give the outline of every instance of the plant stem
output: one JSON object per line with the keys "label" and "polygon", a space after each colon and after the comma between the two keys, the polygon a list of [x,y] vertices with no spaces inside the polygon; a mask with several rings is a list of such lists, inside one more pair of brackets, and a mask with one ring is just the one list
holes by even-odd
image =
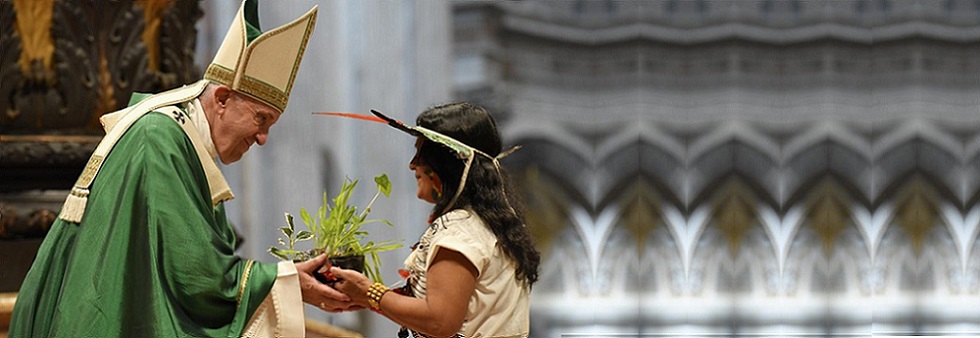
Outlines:
{"label": "plant stem", "polygon": [[368,214],[371,209],[371,208],[380,194],[380,189],[373,197],[369,204],[367,206],[362,212],[361,216],[359,217],[363,218]]}

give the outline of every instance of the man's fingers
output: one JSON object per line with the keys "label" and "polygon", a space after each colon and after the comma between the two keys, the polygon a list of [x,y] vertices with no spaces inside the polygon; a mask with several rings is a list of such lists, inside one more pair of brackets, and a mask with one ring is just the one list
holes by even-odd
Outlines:
{"label": "man's fingers", "polygon": [[327,255],[324,253],[325,254],[320,254],[311,260],[317,263],[317,265],[322,265],[326,259]]}
{"label": "man's fingers", "polygon": [[317,269],[322,266],[326,258],[326,254],[322,254],[307,261],[301,262],[296,264],[297,269],[309,273],[311,273]]}
{"label": "man's fingers", "polygon": [[318,268],[323,265],[325,260],[326,260],[326,256],[325,254],[321,254],[307,261],[312,266],[310,271],[316,270]]}
{"label": "man's fingers", "polygon": [[320,309],[325,311],[334,313],[343,311],[344,307],[341,305],[330,303],[321,302],[317,305]]}
{"label": "man's fingers", "polygon": [[345,294],[333,288],[324,285],[324,290],[322,293],[326,296],[338,301],[347,302],[351,301],[351,298]]}
{"label": "man's fingers", "polygon": [[314,285],[314,291],[325,298],[329,298],[333,300],[344,302],[348,302],[352,299],[345,294],[331,287],[321,283],[317,282],[315,287]]}

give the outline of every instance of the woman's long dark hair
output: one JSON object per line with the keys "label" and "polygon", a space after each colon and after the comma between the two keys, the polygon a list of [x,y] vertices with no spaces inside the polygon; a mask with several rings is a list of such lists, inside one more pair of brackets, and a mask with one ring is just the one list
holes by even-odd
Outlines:
{"label": "woman's long dark hair", "polygon": [[[517,263],[516,277],[530,287],[537,281],[540,256],[526,227],[523,206],[513,190],[510,180],[502,167],[499,176],[492,159],[475,154],[464,189],[453,206],[454,209],[467,208],[478,214],[495,235],[504,252]],[[484,108],[470,103],[460,102],[435,107],[427,110],[418,116],[417,125],[444,134],[492,156],[496,156],[502,151],[502,144],[495,121]],[[448,147],[426,140],[419,149],[418,160],[427,165],[439,176],[443,186],[443,191],[433,210],[434,218],[439,217],[457,191],[465,165]]]}

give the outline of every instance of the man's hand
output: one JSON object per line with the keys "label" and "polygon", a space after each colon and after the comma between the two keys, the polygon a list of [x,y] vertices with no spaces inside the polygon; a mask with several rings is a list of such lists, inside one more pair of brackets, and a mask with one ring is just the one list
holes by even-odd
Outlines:
{"label": "man's hand", "polygon": [[332,312],[352,311],[361,309],[362,307],[355,305],[348,296],[316,280],[313,274],[326,262],[326,255],[321,255],[313,259],[295,264],[299,275],[299,279],[303,301],[309,304],[316,306],[325,311]]}

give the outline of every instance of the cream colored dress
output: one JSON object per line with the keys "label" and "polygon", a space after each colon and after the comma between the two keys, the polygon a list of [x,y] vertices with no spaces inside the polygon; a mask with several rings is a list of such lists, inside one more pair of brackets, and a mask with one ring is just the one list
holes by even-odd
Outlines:
{"label": "cream colored dress", "polygon": [[[422,236],[419,243],[405,261],[405,265],[410,270],[409,280],[414,296],[425,299],[426,293],[426,272],[439,249],[447,249],[460,252],[474,265],[478,273],[474,292],[469,301],[463,325],[457,336],[471,338],[512,337],[527,337],[529,333],[529,289],[516,279],[516,264],[497,245],[497,240],[493,233],[476,214],[464,209],[456,209],[435,220]],[[415,333],[416,336],[425,336]]]}

